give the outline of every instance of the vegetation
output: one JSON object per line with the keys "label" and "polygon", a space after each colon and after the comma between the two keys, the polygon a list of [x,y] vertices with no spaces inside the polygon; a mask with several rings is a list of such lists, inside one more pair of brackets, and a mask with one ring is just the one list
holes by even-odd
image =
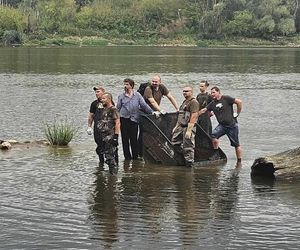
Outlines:
{"label": "vegetation", "polygon": [[53,124],[47,123],[44,126],[44,132],[47,139],[50,143],[51,145],[62,146],[67,146],[76,134],[78,130],[73,124],[65,120],[64,121],[60,121],[54,120]]}
{"label": "vegetation", "polygon": [[[157,44],[172,41],[180,42],[184,44],[188,43],[201,44],[205,41],[215,40],[222,41],[236,38],[273,40],[282,37],[287,38],[299,36],[300,28],[300,13],[299,0],[0,0],[0,38],[4,44],[8,44],[16,42],[30,44],[47,44],[52,42],[59,45],[62,43],[54,41],[62,40],[66,37],[71,37],[76,38],[95,37],[99,39],[90,39],[91,45],[98,45],[98,41],[104,45],[109,43],[142,44]],[[3,33],[16,31],[22,39],[6,39]]]}

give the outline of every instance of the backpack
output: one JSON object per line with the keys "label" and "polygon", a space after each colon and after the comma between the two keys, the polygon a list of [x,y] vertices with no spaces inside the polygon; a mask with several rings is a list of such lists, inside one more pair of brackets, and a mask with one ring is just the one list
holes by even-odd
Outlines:
{"label": "backpack", "polygon": [[141,83],[137,91],[138,92],[143,96],[144,96],[144,94],[146,87],[151,86],[151,83],[149,82],[143,82],[145,83]]}

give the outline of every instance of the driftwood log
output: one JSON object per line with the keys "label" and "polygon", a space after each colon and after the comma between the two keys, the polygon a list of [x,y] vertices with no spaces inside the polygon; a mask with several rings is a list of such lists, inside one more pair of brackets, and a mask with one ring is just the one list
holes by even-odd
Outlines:
{"label": "driftwood log", "polygon": [[255,159],[254,163],[251,167],[251,177],[259,177],[282,178],[300,178],[300,147],[294,149],[285,151],[274,155]]}

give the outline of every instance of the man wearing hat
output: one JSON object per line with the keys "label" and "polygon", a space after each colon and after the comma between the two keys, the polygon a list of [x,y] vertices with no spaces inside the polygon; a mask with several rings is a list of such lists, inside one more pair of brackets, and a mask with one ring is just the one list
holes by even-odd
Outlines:
{"label": "man wearing hat", "polygon": [[[98,154],[99,158],[99,165],[102,165],[104,162],[104,157],[103,146],[104,144],[103,139],[101,135],[98,130],[97,125],[99,122],[100,117],[102,116],[103,108],[102,100],[101,99],[104,93],[105,93],[105,89],[101,86],[96,86],[92,89],[96,92],[95,93],[97,99],[91,103],[89,112],[88,117],[88,125],[87,134],[91,136],[94,131],[94,139],[97,145],[96,152]],[[94,124],[93,128],[92,129],[93,122]]]}
{"label": "man wearing hat", "polygon": [[[88,126],[87,133],[88,135],[92,135],[94,131],[94,139],[97,145],[96,150],[97,155],[98,153],[99,159],[99,166],[102,166],[104,163],[104,144],[103,139],[100,132],[98,128],[98,125],[102,116],[104,106],[103,105],[102,101],[102,97],[105,93],[105,89],[101,86],[96,86],[92,88],[95,92],[96,96],[97,99],[91,103],[88,118]],[[115,160],[117,164],[118,162],[118,149],[116,149],[115,154]],[[93,122],[94,124],[93,128],[92,129]],[[113,100],[112,103],[114,105]]]}

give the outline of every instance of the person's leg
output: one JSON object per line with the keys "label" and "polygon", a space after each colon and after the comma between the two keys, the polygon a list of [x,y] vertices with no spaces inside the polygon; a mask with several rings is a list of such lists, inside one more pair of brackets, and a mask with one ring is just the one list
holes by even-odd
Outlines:
{"label": "person's leg", "polygon": [[136,160],[137,158],[138,160],[138,143],[137,139],[138,133],[138,123],[131,121],[130,122],[130,130],[129,128],[130,143],[132,155],[132,159]]}
{"label": "person's leg", "polygon": [[105,152],[104,150],[105,156],[105,161],[108,165],[109,166],[109,170],[110,174],[117,174],[118,168],[118,166],[115,160],[115,155],[116,147],[108,143],[106,143],[105,146]]}
{"label": "person's leg", "polygon": [[181,165],[185,164],[185,160],[184,157],[182,144],[183,140],[183,133],[184,129],[182,127],[178,126],[175,130],[172,135],[171,141],[173,146],[174,152],[174,159],[176,160],[177,164],[177,165]]}
{"label": "person's leg", "polygon": [[142,124],[139,124],[139,128],[138,139],[138,155],[139,157],[143,157],[143,128]]}
{"label": "person's leg", "polygon": [[219,147],[219,138],[223,136],[226,132],[224,127],[223,126],[219,124],[212,132],[212,136],[211,134],[213,147],[214,149],[218,149]]}
{"label": "person's leg", "polygon": [[129,147],[130,134],[128,130],[130,129],[130,119],[121,117],[120,120],[121,126],[121,135],[122,143],[123,153],[125,160],[130,160],[132,158]]}
{"label": "person's leg", "polygon": [[231,146],[235,147],[235,151],[237,159],[237,161],[241,161],[242,155],[242,151],[239,140],[239,128],[237,123],[227,131],[227,135],[230,141],[231,145]]}
{"label": "person's leg", "polygon": [[99,164],[103,164],[104,162],[104,149],[103,140],[100,132],[95,128],[94,129],[94,139],[97,145],[96,150],[96,152],[99,158]]}
{"label": "person's leg", "polygon": [[[195,139],[195,132],[196,128],[193,128],[193,132],[191,137],[192,138],[188,139],[183,136],[183,152],[185,160],[185,164],[187,167],[191,167],[194,162],[194,157]],[[184,135],[186,132],[186,127],[183,132]]]}
{"label": "person's leg", "polygon": [[211,138],[212,136],[212,142],[214,150],[213,154],[209,158],[209,160],[216,160],[220,159],[219,148],[219,138],[224,135],[225,135],[225,128],[221,125],[219,124],[212,132]]}
{"label": "person's leg", "polygon": [[236,154],[237,160],[237,161],[241,161],[242,157],[242,150],[241,146],[237,146],[239,147],[235,147]]}

